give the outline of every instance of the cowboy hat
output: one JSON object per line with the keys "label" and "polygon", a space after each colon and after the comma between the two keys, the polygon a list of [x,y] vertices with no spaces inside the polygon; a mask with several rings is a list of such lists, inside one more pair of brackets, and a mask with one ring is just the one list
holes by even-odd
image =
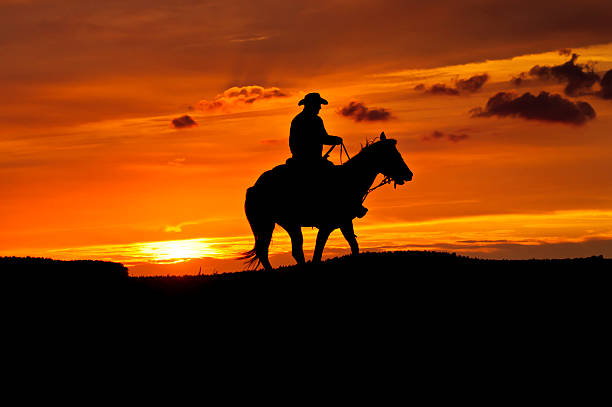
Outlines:
{"label": "cowboy hat", "polygon": [[328,104],[327,100],[326,100],[322,98],[321,97],[319,93],[308,93],[303,99],[299,101],[298,106],[304,105],[317,104],[321,104],[326,105]]}

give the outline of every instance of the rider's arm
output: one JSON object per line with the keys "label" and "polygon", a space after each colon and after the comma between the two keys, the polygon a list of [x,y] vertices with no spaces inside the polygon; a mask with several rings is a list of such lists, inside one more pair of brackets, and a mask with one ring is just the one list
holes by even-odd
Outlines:
{"label": "rider's arm", "polygon": [[335,136],[329,135],[326,130],[323,123],[322,118],[321,120],[319,117],[322,136],[322,143],[326,145],[337,145],[341,143],[342,142],[342,138]]}

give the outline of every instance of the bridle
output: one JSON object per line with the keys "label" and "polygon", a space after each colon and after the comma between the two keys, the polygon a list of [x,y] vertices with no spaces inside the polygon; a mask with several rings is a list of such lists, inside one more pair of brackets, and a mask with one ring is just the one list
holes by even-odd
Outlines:
{"label": "bridle", "polygon": [[[383,180],[379,184],[374,187],[370,188],[365,194],[362,199],[362,204],[367,197],[369,193],[384,185],[391,183],[394,180],[389,176],[385,176]],[[351,159],[349,155],[345,145],[343,141],[340,144],[340,162],[342,165],[342,152],[344,151],[348,160]],[[327,159],[335,147],[337,145],[333,145],[326,153],[322,158]]]}

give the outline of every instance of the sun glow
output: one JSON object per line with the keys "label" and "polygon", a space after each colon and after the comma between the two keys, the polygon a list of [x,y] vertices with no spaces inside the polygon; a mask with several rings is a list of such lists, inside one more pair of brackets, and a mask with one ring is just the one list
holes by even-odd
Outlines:
{"label": "sun glow", "polygon": [[147,243],[143,243],[139,248],[140,255],[150,258],[152,262],[161,263],[172,263],[181,262],[190,259],[219,255],[218,251],[211,248],[211,245],[198,239],[191,240],[182,240]]}

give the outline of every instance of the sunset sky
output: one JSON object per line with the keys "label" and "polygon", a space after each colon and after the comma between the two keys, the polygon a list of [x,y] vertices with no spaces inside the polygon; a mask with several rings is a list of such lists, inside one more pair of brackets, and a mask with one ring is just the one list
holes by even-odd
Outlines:
{"label": "sunset sky", "polygon": [[[340,0],[310,1],[0,0],[0,121],[0,256],[41,256],[59,259],[99,259],[123,262],[136,275],[226,272],[243,268],[236,255],[253,247],[253,238],[243,210],[245,191],[264,172],[290,157],[288,142],[290,120],[301,110],[297,102],[308,92],[318,92],[331,103],[320,112],[329,133],[343,138],[350,154],[383,130],[396,143],[415,179],[399,187],[385,186],[367,197],[368,216],[353,223],[362,250],[441,250],[488,258],[612,257],[612,71],[612,26],[611,1],[380,1]],[[293,264],[288,235],[277,226],[271,248],[272,265]],[[326,257],[348,253],[348,244],[336,230],[325,248]],[[316,230],[304,229],[306,256],[312,255]],[[337,150],[331,159],[339,164]]]}

